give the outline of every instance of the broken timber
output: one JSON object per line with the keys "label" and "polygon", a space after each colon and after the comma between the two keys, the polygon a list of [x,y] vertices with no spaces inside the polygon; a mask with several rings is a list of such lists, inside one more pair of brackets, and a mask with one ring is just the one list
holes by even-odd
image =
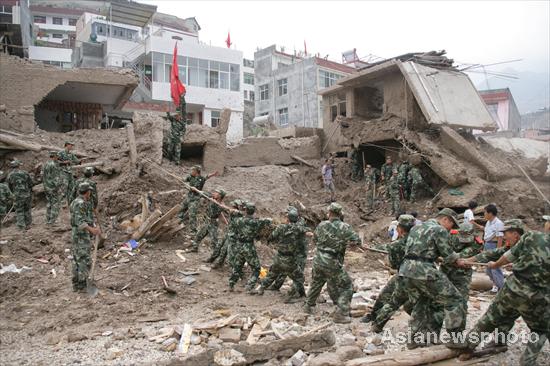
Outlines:
{"label": "broken timber", "polygon": [[[19,139],[13,136],[8,135],[0,132],[0,143],[2,143],[2,148],[18,150],[28,150],[32,151],[37,152],[44,150],[50,150],[59,151],[63,150],[62,148],[53,146],[37,144]],[[87,157],[87,155],[81,152],[73,151],[74,154],[79,157]]]}
{"label": "broken timber", "polygon": [[146,221],[142,223],[138,230],[132,234],[132,239],[136,240],[137,241],[141,239],[148,232],[155,221],[162,215],[161,211],[157,209],[148,217]]}
{"label": "broken timber", "polygon": [[126,129],[128,137],[128,141],[130,160],[132,167],[135,167],[137,162],[137,148],[134,131],[134,127],[132,123],[130,123],[126,125]]}
{"label": "broken timber", "polygon": [[178,204],[173,207],[165,214],[152,224],[149,235],[154,237],[157,233],[160,233],[163,226],[179,212],[180,205]]}
{"label": "broken timber", "polygon": [[426,364],[455,357],[459,354],[459,351],[450,349],[443,345],[436,346],[424,348],[419,348],[412,350],[407,350],[400,352],[395,352],[381,355],[365,357],[352,360],[345,363],[345,366],[367,366],[371,365],[384,366],[413,366]]}
{"label": "broken timber", "polygon": [[291,155],[292,158],[297,161],[307,166],[314,168],[315,166],[307,161],[300,157],[295,155]]}

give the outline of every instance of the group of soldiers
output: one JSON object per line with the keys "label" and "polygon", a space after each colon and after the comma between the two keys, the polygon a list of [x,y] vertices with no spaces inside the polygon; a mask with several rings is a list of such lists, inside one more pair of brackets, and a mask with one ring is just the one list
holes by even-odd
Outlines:
{"label": "group of soldiers", "polygon": [[[371,330],[381,332],[385,324],[401,306],[411,316],[409,324],[412,336],[407,347],[414,348],[437,343],[443,323],[451,337],[448,347],[462,350],[462,359],[468,359],[478,344],[483,340],[481,332],[491,333],[497,328],[502,334],[490,345],[505,346],[508,334],[517,318],[522,317],[532,332],[538,335],[537,339],[529,342],[521,360],[521,365],[535,365],[537,356],[549,335],[550,327],[550,294],[548,290],[548,281],[550,274],[550,216],[544,216],[545,223],[544,232],[528,231],[520,219],[506,220],[503,230],[507,245],[494,250],[482,251],[474,236],[474,227],[469,223],[459,224],[456,213],[452,209],[445,208],[439,212],[436,218],[415,226],[413,215],[400,215],[398,221],[398,239],[385,247],[391,267],[398,271],[388,282],[379,295],[370,314],[363,318],[363,322],[372,322]],[[500,290],[486,312],[468,333],[464,335],[469,287],[472,276],[471,265],[488,262],[488,268],[497,268],[513,262],[513,274],[509,276],[504,287]]]}
{"label": "group of soldiers", "polygon": [[[433,196],[434,193],[430,186],[424,181],[419,166],[411,164],[405,159],[399,164],[394,164],[391,157],[387,157],[385,162],[379,170],[368,163],[363,172],[367,185],[367,203],[369,208],[373,207],[378,191],[383,191],[385,198],[391,201],[392,215],[401,212],[401,202],[404,200],[414,203],[424,192]],[[353,166],[358,165],[353,159]]]}
{"label": "group of soldiers", "polygon": [[[468,334],[490,332],[496,328],[509,333],[517,317],[522,316],[532,331],[540,336],[540,340],[529,344],[522,360],[531,366],[548,335],[549,315],[548,277],[550,278],[549,217],[545,216],[547,223],[546,233],[526,230],[520,219],[506,221],[503,231],[509,247],[483,252],[475,238],[474,227],[469,223],[459,224],[457,212],[445,207],[431,220],[415,225],[416,219],[411,215],[400,215],[398,219],[398,239],[385,247],[388,253],[390,265],[398,271],[389,281],[378,297],[371,313],[364,317],[363,321],[372,323],[372,330],[379,333],[391,316],[402,306],[411,315],[410,326],[413,337],[408,345],[411,348],[426,346],[438,342],[443,325],[452,338],[447,347],[462,349],[464,358],[468,357],[478,344],[473,337],[459,338],[465,332],[468,295],[474,263],[493,261],[488,264],[492,269],[513,261],[513,275],[508,278],[507,285],[497,296],[487,311]],[[197,252],[199,243],[209,233],[213,247],[211,256],[206,260],[218,268],[228,255],[231,272],[229,283],[230,292],[243,276],[243,267],[246,262],[252,273],[246,285],[247,293],[262,295],[268,289],[278,289],[287,276],[294,282],[285,301],[293,302],[305,296],[304,312],[312,313],[322,288],[326,283],[329,296],[337,308],[333,315],[334,322],[350,323],[350,305],[353,293],[352,281],[344,267],[344,257],[348,245],[359,245],[362,239],[343,219],[342,205],[332,202],[328,208],[328,220],[321,222],[313,231],[308,228],[295,207],[288,207],[284,224],[274,225],[271,219],[255,218],[255,204],[241,200],[233,200],[228,208],[222,203],[226,193],[217,189],[206,196],[201,190],[207,178],[199,179],[201,167],[194,167],[192,175],[185,180],[192,186],[181,211],[191,216],[189,202],[191,194],[202,195],[212,199],[207,209],[207,222],[197,232],[191,249]],[[264,228],[269,228],[268,243],[275,243],[277,251],[267,275],[263,280],[259,280],[260,263],[254,243]],[[313,261],[311,281],[307,295],[304,286],[304,274],[308,243],[310,236],[315,244],[316,251]],[[217,237],[219,219],[227,220],[227,230],[221,242]],[[229,220],[225,219],[224,212],[229,213]]]}
{"label": "group of soldiers", "polygon": [[[42,166],[42,181],[46,198],[46,225],[56,225],[64,199],[70,209],[73,266],[72,271],[72,282],[74,291],[80,291],[86,288],[90,262],[91,235],[96,235],[100,233],[98,226],[97,214],[98,198],[97,187],[92,178],[95,170],[91,167],[84,168],[82,177],[75,179],[73,166],[81,163],[72,150],[75,144],[66,140],[63,151],[49,151],[49,160]],[[10,207],[14,208],[16,216],[16,226],[21,230],[28,230],[32,222],[32,216],[31,212],[34,182],[29,173],[21,168],[22,163],[18,160],[12,160],[10,164],[11,170],[7,176],[6,183],[0,183],[0,228]],[[0,172],[0,179],[4,174]]]}

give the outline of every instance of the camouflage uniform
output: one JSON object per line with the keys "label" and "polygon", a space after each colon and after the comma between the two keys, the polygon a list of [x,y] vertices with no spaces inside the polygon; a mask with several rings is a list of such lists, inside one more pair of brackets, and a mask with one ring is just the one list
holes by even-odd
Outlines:
{"label": "camouflage uniform", "polygon": [[[446,329],[452,334],[463,329],[466,319],[466,310],[460,293],[444,274],[436,268],[435,263],[438,257],[443,257],[443,264],[453,264],[460,256],[454,252],[449,244],[449,235],[446,229],[439,224],[437,220],[431,219],[420,225],[415,226],[411,231],[406,245],[405,258],[400,268],[399,273],[405,288],[412,291],[418,300],[414,306],[409,324],[413,335],[422,335],[422,330],[429,328],[424,325],[433,321],[433,314],[430,314],[428,309],[433,306],[443,308]],[[456,213],[452,209],[445,208],[437,215],[450,217],[458,225]],[[413,347],[422,343],[413,337],[413,344],[408,345]]]}
{"label": "camouflage uniform", "polygon": [[394,169],[392,163],[384,163],[381,168],[380,174],[383,179],[383,182],[386,188],[385,195],[386,199],[390,198],[390,195],[388,187],[388,183],[392,175]]}
{"label": "camouflage uniform", "polygon": [[11,207],[13,200],[13,195],[8,186],[6,183],[0,183],[0,230],[2,226],[2,222]]}
{"label": "camouflage uniform", "polygon": [[434,194],[433,190],[427,185],[422,177],[420,170],[417,166],[412,166],[409,171],[407,179],[410,187],[411,192],[410,197],[410,201],[413,202],[419,197],[422,190],[426,191],[432,195]]}
{"label": "camouflage uniform", "polygon": [[73,289],[76,291],[86,288],[91,261],[90,255],[91,247],[91,234],[85,228],[94,224],[90,214],[90,206],[82,196],[78,196],[70,205],[72,236],[72,254],[73,258],[72,277]]}
{"label": "camouflage uniform", "polygon": [[[71,195],[73,190],[74,184],[74,179],[72,170],[71,165],[76,165],[80,163],[80,161],[75,154],[71,152],[66,150],[58,151],[58,160],[60,164],[62,173],[62,190],[63,198],[66,198],[69,205],[71,204]],[[65,145],[72,144],[67,142],[66,141]]]}
{"label": "camouflage uniform", "polygon": [[62,194],[60,190],[62,183],[61,169],[56,160],[50,160],[44,165],[42,174],[44,190],[47,202],[46,211],[46,224],[52,224],[58,219],[60,207],[61,204]]}
{"label": "camouflage uniform", "polygon": [[168,159],[172,161],[177,165],[179,165],[181,157],[181,147],[182,139],[186,132],[187,121],[186,120],[186,106],[185,97],[182,95],[180,98],[180,105],[177,110],[180,115],[179,119],[171,115],[167,112],[167,117],[170,122],[170,129],[167,140],[166,146],[166,150],[165,154]]}
{"label": "camouflage uniform", "polygon": [[[482,332],[492,332],[496,329],[506,334],[511,330],[517,318],[522,317],[532,332],[539,335],[539,342],[529,342],[520,362],[521,365],[536,365],[536,360],[541,349],[550,335],[550,284],[548,280],[550,276],[550,252],[549,248],[550,236],[540,232],[532,231],[524,234],[516,244],[510,249],[503,247],[489,251],[485,251],[475,256],[476,261],[480,262],[495,261],[503,255],[513,264],[513,274],[508,276],[503,287],[501,288],[485,313],[478,321],[467,336],[468,348],[474,350],[478,343],[473,341],[472,335],[478,335]],[[524,228],[520,220],[510,220],[505,222],[504,229],[517,228]]]}
{"label": "camouflage uniform", "polygon": [[398,181],[402,191],[403,197],[408,200],[410,197],[410,187],[408,179],[408,174],[411,167],[408,161],[403,161],[400,165],[398,169]]}
{"label": "camouflage uniform", "polygon": [[[72,200],[76,199],[78,195],[78,188],[82,183],[86,183],[90,185],[91,189],[90,203],[93,209],[96,209],[98,205],[98,198],[97,185],[95,181],[91,179],[91,174],[89,178],[85,176],[80,178],[75,181],[71,196]],[[88,171],[88,168],[85,169]]]}
{"label": "camouflage uniform", "polygon": [[246,287],[248,291],[252,290],[258,281],[260,269],[260,263],[254,242],[254,240],[258,235],[260,230],[272,221],[268,219],[257,219],[252,216],[255,209],[250,203],[247,207],[247,216],[237,218],[234,225],[235,229],[235,240],[228,248],[229,262],[231,266],[232,273],[229,279],[229,285],[231,290],[236,283],[243,275],[243,266],[247,262],[252,272]]}
{"label": "camouflage uniform", "polygon": [[[353,230],[349,224],[343,222],[338,218],[331,218],[333,219],[321,222],[317,227],[314,233],[314,238],[317,248],[313,263],[311,284],[307,296],[305,310],[310,312],[315,305],[318,297],[325,283],[327,283],[327,289],[331,298],[339,310],[335,315],[346,317],[349,316],[350,305],[353,293],[353,287],[352,282],[348,274],[343,267],[345,253],[348,243],[356,244],[360,243],[360,238]],[[334,203],[329,206],[329,210],[337,215],[341,213],[341,205]]]}
{"label": "camouflage uniform", "polygon": [[[467,223],[460,225],[458,233],[450,235],[450,245],[455,252],[459,254],[460,258],[468,258],[480,253],[482,247],[475,242],[473,225]],[[473,270],[470,268],[460,268],[453,265],[442,265],[440,269],[448,278],[461,294],[464,305],[467,309],[467,304],[469,296],[469,289]]]}
{"label": "camouflage uniform", "polygon": [[14,169],[8,174],[7,181],[8,185],[14,197],[14,207],[16,215],[16,223],[18,228],[22,230],[29,228],[32,222],[31,210],[32,206],[32,188],[33,184],[30,176],[26,171],[16,168],[21,164],[18,162],[12,162],[12,166]]}
{"label": "camouflage uniform", "polygon": [[[411,313],[413,304],[409,301],[409,297],[403,286],[399,286],[400,278],[398,275],[393,275],[378,296],[371,312],[364,320],[373,320],[373,326],[381,330],[394,313],[403,305],[407,313]],[[391,267],[398,270],[404,259],[408,232],[404,236],[389,244],[386,248],[388,252],[388,259]],[[410,228],[414,225],[414,217],[410,215],[401,215],[398,220],[400,225]]]}
{"label": "camouflage uniform", "polygon": [[354,148],[351,152],[352,170],[352,177],[351,177],[353,181],[358,181],[363,178],[363,170],[361,162],[361,158],[358,149]]}
{"label": "camouflage uniform", "polygon": [[398,177],[395,170],[394,173],[389,180],[387,184],[387,188],[391,200],[392,208],[392,214],[394,215],[399,213],[401,209],[401,201],[399,185],[398,181]]}
{"label": "camouflage uniform", "polygon": [[[197,251],[200,243],[208,234],[209,237],[213,255],[219,245],[218,240],[218,220],[223,210],[220,206],[212,202],[210,202],[207,208],[207,222],[199,229],[195,238],[192,244],[194,250]],[[225,192],[218,190],[218,192],[223,192],[223,196],[225,196]],[[213,196],[210,194],[206,194],[210,197]]]}
{"label": "camouflage uniform", "polygon": [[[196,192],[190,190],[182,203],[182,207],[180,211],[179,216],[180,220],[183,221],[188,217],[189,219],[189,226],[192,233],[196,232],[197,218],[197,213],[200,203],[200,194]],[[200,175],[200,169],[198,176],[189,175],[185,178],[185,182],[187,182],[190,186],[195,188],[201,192],[207,179],[204,176]]]}
{"label": "camouflage uniform", "polygon": [[295,208],[291,208],[286,212],[290,222],[279,226],[272,232],[268,241],[278,243],[278,251],[274,258],[273,263],[266,278],[261,282],[260,295],[264,289],[269,287],[276,282],[284,282],[287,276],[291,278],[293,282],[293,288],[288,296],[296,295],[300,297],[305,296],[304,283],[304,271],[301,258],[303,257],[303,243],[307,244],[305,235],[308,231],[307,227],[298,221],[299,219],[298,212]]}
{"label": "camouflage uniform", "polygon": [[368,208],[372,208],[374,204],[374,195],[375,191],[380,175],[380,171],[374,167],[369,167],[365,172],[366,181],[367,185],[366,190],[367,202]]}
{"label": "camouflage uniform", "polygon": [[[235,223],[237,218],[242,217],[242,213],[237,211],[232,211],[229,215],[229,222],[223,239],[218,245],[214,250],[211,256],[208,261],[213,262],[217,261],[214,266],[217,267],[223,265],[227,256],[228,251],[231,246],[235,241],[236,229]],[[241,200],[236,200],[231,203],[233,207],[238,209],[241,204]]]}

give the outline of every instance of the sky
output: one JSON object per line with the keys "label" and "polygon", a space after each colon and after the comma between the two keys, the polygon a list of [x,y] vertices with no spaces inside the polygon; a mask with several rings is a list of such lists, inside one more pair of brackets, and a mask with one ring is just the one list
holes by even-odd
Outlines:
{"label": "sky", "polygon": [[253,58],[254,50],[274,44],[285,47],[286,52],[301,51],[306,41],[308,53],[318,53],[323,57],[328,55],[330,60],[341,61],[341,52],[355,48],[360,58],[371,55],[387,58],[404,53],[446,49],[449,57],[460,63],[475,63],[488,64],[519,59],[523,61],[491,66],[490,70],[498,71],[511,68],[518,71],[550,72],[550,1],[333,1],[189,1],[141,1],[157,5],[158,11],[184,18],[195,16],[201,27],[199,37],[201,41],[216,46],[225,46],[225,40],[229,31],[234,48],[241,50],[246,58]]}

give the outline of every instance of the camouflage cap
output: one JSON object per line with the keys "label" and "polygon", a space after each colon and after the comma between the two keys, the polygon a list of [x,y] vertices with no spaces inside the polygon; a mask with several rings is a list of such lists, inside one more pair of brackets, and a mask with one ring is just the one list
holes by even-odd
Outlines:
{"label": "camouflage cap", "polygon": [[233,207],[238,208],[242,205],[242,200],[238,199],[234,199],[236,200],[231,201],[230,205]]}
{"label": "camouflage cap", "polygon": [[191,169],[193,170],[197,170],[195,171],[201,172],[202,169],[200,165],[193,165]]}
{"label": "camouflage cap", "polygon": [[74,142],[67,140],[64,142],[64,146],[70,145],[74,146],[75,145]]}
{"label": "camouflage cap", "polygon": [[49,151],[49,157],[54,157],[58,156],[58,152],[56,151]]}
{"label": "camouflage cap", "polygon": [[456,212],[453,209],[449,208],[444,208],[437,214],[438,218],[440,216],[446,216],[452,219],[454,223],[454,227],[457,228],[459,227],[458,216]]}
{"label": "camouflage cap", "polygon": [[11,161],[9,165],[11,166],[9,167],[17,167],[21,165],[22,164],[20,160],[15,159]]}
{"label": "camouflage cap", "polygon": [[341,215],[343,211],[343,209],[341,205],[335,202],[332,202],[328,207],[328,211],[336,214]]}
{"label": "camouflage cap", "polygon": [[464,243],[469,243],[473,241],[474,239],[474,227],[472,224],[468,223],[464,223],[459,226],[458,233],[458,238],[459,242]]}
{"label": "camouflage cap", "polygon": [[543,220],[548,221],[550,221],[550,215],[544,215],[542,216]]}
{"label": "camouflage cap", "polygon": [[223,198],[225,197],[226,193],[223,189],[216,189],[215,192],[216,192]]}
{"label": "camouflage cap", "polygon": [[414,216],[407,214],[403,214],[398,217],[398,225],[406,228],[410,228],[414,226],[415,224],[415,220]]}
{"label": "camouflage cap", "polygon": [[502,229],[500,230],[503,232],[509,230],[516,229],[525,230],[525,227],[523,223],[520,219],[509,219],[511,220],[506,220]]}
{"label": "camouflage cap", "polygon": [[251,202],[246,202],[244,205],[247,212],[250,213],[254,213],[256,208],[255,204]]}
{"label": "camouflage cap", "polygon": [[94,172],[94,168],[92,167],[86,167],[84,170],[84,172],[91,173],[93,174]]}
{"label": "camouflage cap", "polygon": [[288,219],[292,222],[294,222],[298,221],[299,217],[299,214],[297,209],[291,206],[290,205],[287,209],[287,215]]}
{"label": "camouflage cap", "polygon": [[84,193],[91,190],[92,188],[90,184],[85,182],[80,184],[79,183],[78,189],[79,193]]}

